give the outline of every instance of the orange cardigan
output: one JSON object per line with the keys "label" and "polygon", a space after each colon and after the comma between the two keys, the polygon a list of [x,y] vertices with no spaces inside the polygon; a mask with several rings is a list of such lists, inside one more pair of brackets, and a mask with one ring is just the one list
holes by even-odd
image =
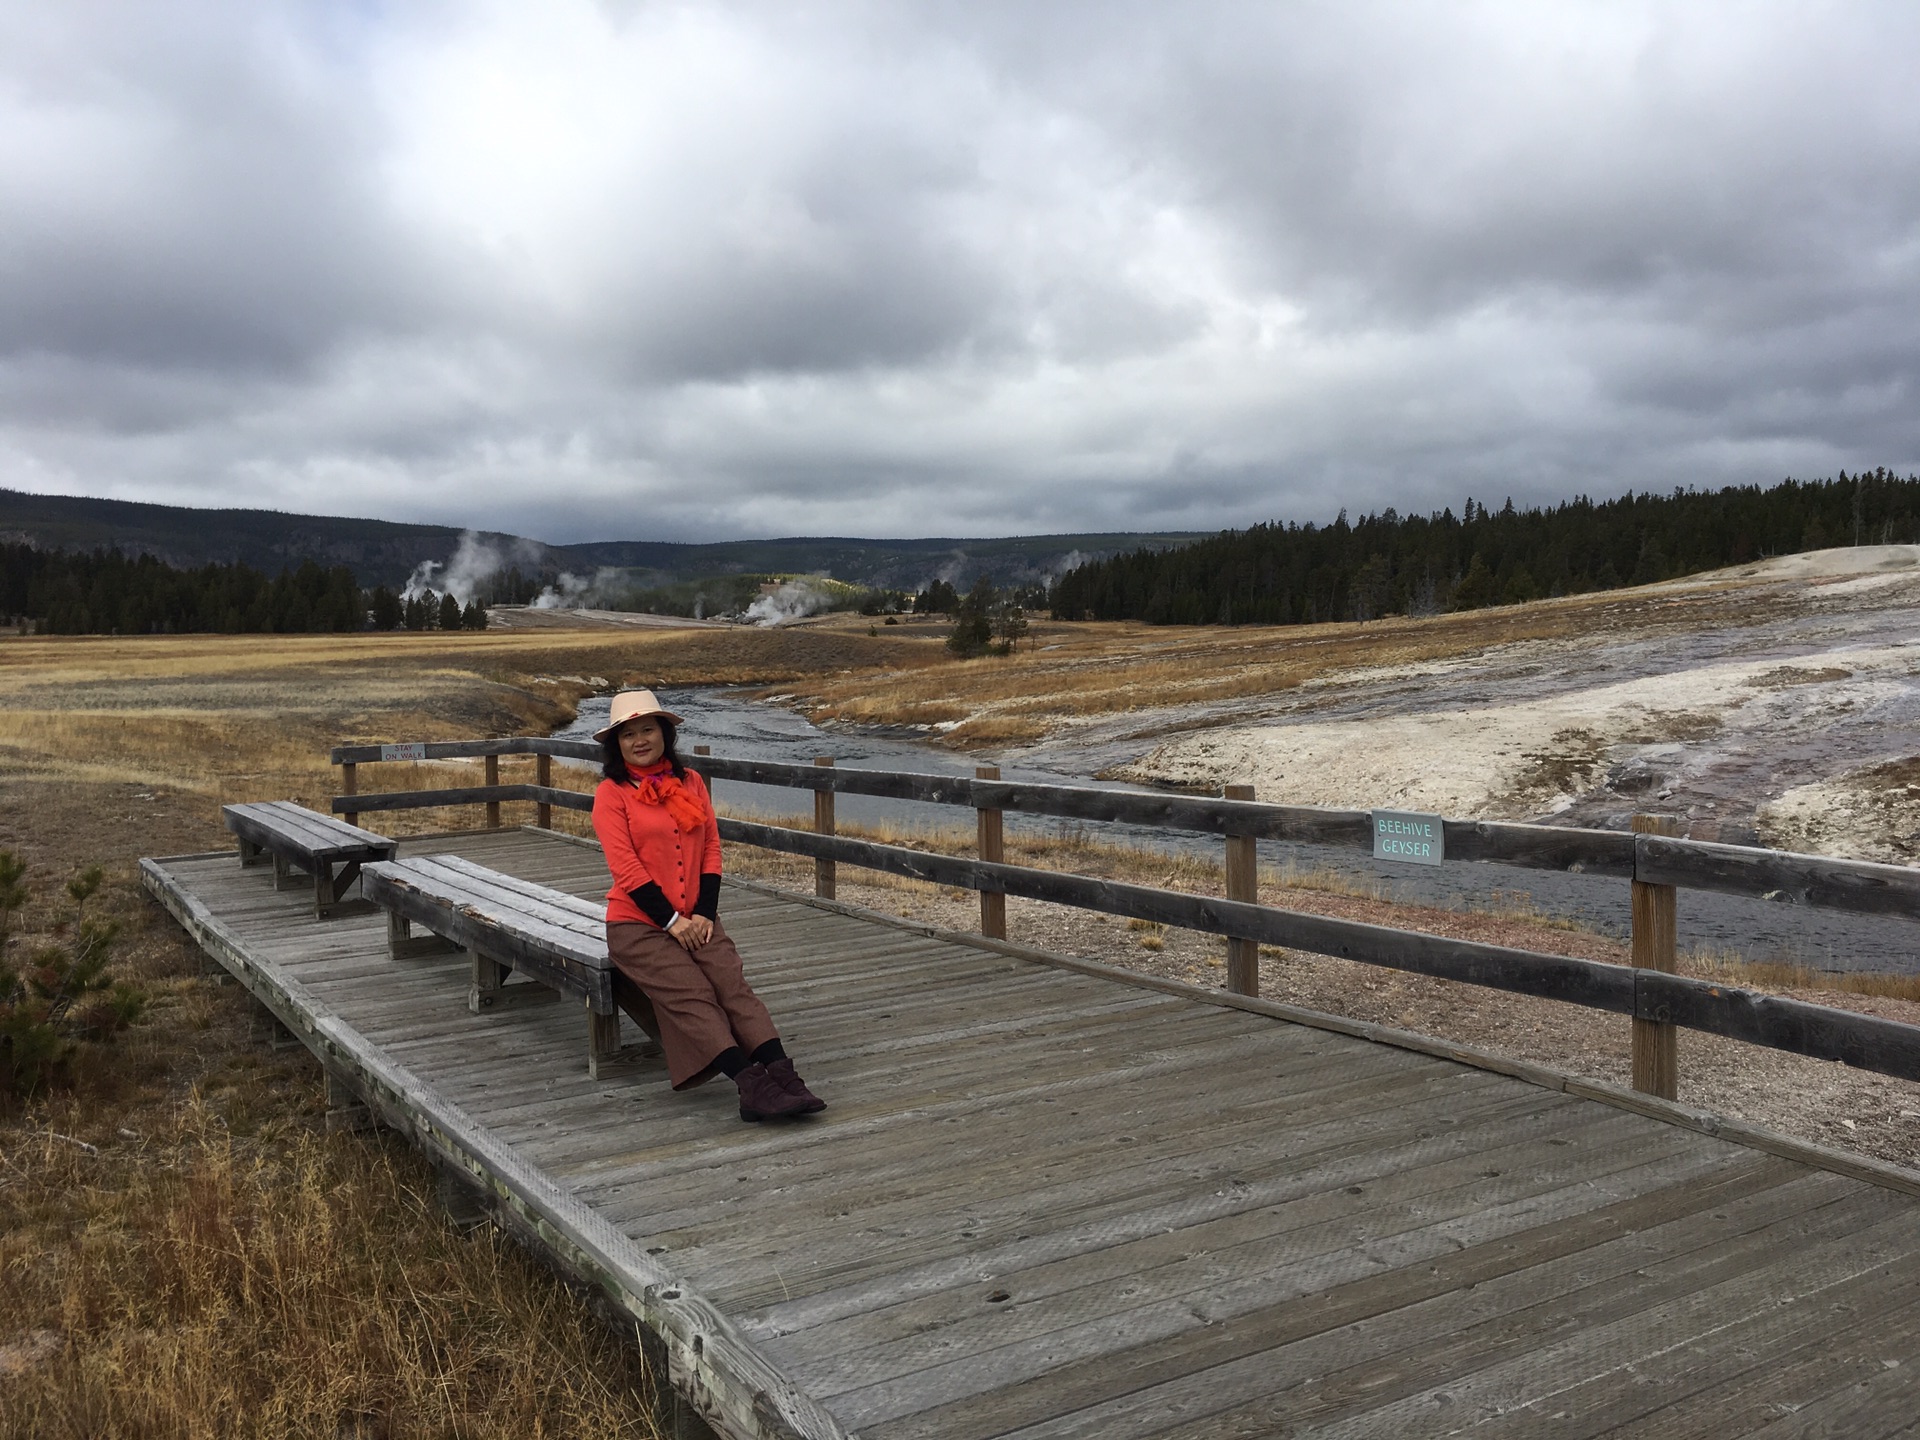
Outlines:
{"label": "orange cardigan", "polygon": [[706,816],[704,825],[688,833],[678,829],[664,806],[642,803],[634,786],[605,779],[595,790],[592,821],[612,877],[606,916],[607,923],[652,923],[628,894],[650,882],[657,883],[670,904],[682,915],[692,914],[699,895],[701,874],[721,874],[720,843],[715,813],[703,779],[690,769],[683,784],[702,805]]}

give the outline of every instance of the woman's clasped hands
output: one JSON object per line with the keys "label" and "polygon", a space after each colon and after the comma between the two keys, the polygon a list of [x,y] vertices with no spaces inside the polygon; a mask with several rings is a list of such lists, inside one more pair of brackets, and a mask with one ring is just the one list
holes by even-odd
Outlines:
{"label": "woman's clasped hands", "polygon": [[710,942],[713,934],[713,922],[706,917],[698,915],[681,915],[674,919],[668,927],[668,934],[686,950],[691,952]]}

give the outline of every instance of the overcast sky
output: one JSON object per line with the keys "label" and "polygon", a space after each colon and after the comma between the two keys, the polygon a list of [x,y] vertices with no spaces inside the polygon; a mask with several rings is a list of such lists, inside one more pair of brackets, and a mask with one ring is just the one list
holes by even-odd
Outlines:
{"label": "overcast sky", "polygon": [[1512,497],[1521,502],[1920,465],[1920,131],[1912,97],[1920,8],[1908,3],[1139,3],[508,3],[0,0],[0,485],[28,490],[428,520],[566,540],[1195,529]]}

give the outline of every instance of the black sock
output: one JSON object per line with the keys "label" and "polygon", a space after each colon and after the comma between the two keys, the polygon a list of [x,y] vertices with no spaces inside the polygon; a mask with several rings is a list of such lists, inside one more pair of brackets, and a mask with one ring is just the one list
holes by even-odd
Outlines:
{"label": "black sock", "polygon": [[731,1079],[735,1078],[751,1064],[747,1055],[736,1045],[723,1050],[712,1062],[712,1066],[718,1069]]}
{"label": "black sock", "polygon": [[779,1037],[777,1037],[764,1043],[752,1052],[750,1060],[754,1063],[768,1065],[787,1057]]}

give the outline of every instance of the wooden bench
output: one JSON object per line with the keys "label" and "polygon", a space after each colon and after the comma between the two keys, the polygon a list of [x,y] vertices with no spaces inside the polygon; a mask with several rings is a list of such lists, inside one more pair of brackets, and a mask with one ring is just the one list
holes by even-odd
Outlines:
{"label": "wooden bench", "polygon": [[[478,1013],[570,998],[583,1001],[588,1023],[587,1071],[596,1080],[631,1070],[638,1061],[661,1054],[651,1006],[610,962],[605,943],[604,906],[449,855],[431,855],[371,863],[362,872],[363,893],[389,915],[389,945],[396,960],[423,952],[409,930],[417,923],[449,945],[467,950],[473,966],[468,1008]],[[618,986],[624,990],[628,1010],[650,1037],[650,1044],[620,1046]],[[508,983],[510,971],[526,976],[526,983]]]}
{"label": "wooden bench", "polygon": [[272,855],[274,888],[282,889],[294,867],[309,873],[313,883],[316,915],[322,918],[365,906],[343,901],[347,890],[361,874],[364,862],[390,859],[396,851],[397,841],[289,802],[277,801],[223,806],[226,827],[237,836],[242,867],[257,864],[263,852]]}

